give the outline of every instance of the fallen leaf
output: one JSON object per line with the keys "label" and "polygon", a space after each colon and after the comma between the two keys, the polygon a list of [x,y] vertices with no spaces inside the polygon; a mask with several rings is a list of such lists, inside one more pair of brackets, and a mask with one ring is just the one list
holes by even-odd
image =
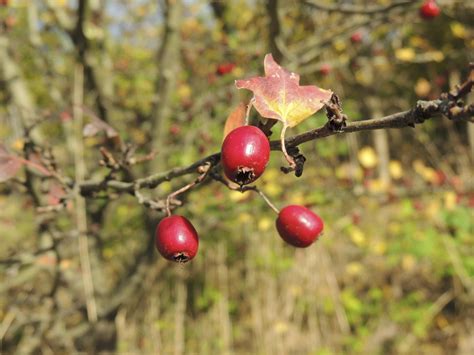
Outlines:
{"label": "fallen leaf", "polygon": [[243,80],[238,80],[234,83],[238,89],[247,89],[253,91],[255,100],[254,106],[261,116],[282,121],[287,127],[293,127],[321,109],[326,101],[330,99],[333,91],[321,89],[314,85],[306,86],[300,86],[299,83],[300,78],[298,74],[285,70],[275,62],[271,54],[266,54],[264,61],[265,77],[254,77]]}

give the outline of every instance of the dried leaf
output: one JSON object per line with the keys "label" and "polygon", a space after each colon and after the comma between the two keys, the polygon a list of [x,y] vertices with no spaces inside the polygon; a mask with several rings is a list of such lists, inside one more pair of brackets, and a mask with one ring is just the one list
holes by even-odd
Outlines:
{"label": "dried leaf", "polygon": [[223,139],[233,130],[244,125],[245,125],[246,105],[243,103],[239,103],[239,104],[230,114],[227,118],[225,124],[224,128]]}
{"label": "dried leaf", "polygon": [[279,120],[290,127],[295,126],[322,108],[325,101],[329,100],[332,95],[332,91],[321,89],[314,85],[308,86],[299,86],[299,80],[300,78],[298,74],[285,70],[275,62],[271,54],[266,54],[264,61],[265,77],[255,77],[243,80],[237,80],[235,84],[238,89],[244,88],[253,91],[255,100],[254,106],[263,117]]}
{"label": "dried leaf", "polygon": [[113,138],[118,137],[118,132],[111,126],[105,122],[97,118],[93,118],[93,121],[85,126],[83,130],[83,135],[86,137],[91,137],[96,135],[100,132],[104,131],[108,139],[109,138]]}

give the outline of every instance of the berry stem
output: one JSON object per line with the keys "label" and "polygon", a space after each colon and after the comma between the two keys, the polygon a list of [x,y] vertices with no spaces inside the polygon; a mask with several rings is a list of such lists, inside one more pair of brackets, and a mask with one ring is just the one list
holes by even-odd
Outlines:
{"label": "berry stem", "polygon": [[280,211],[279,210],[269,199],[261,190],[256,187],[255,186],[253,190],[257,192],[267,204],[276,214],[279,214]]}
{"label": "berry stem", "polygon": [[238,186],[234,185],[230,182],[225,179],[220,175],[214,172],[213,171],[210,175],[213,179],[221,183],[231,190],[236,191],[243,193],[247,191],[254,191],[258,193],[267,204],[274,212],[278,214],[279,210],[262,191],[255,186]]}
{"label": "berry stem", "polygon": [[281,148],[284,155],[290,166],[291,170],[294,170],[296,166],[296,164],[294,160],[288,153],[286,149],[285,142],[285,136],[287,128],[289,127],[287,123],[283,123],[283,126],[280,137],[281,144]]}
{"label": "berry stem", "polygon": [[211,169],[211,164],[210,162],[206,162],[205,164],[200,166],[197,171],[201,173],[193,182],[192,182],[184,186],[168,195],[166,199],[166,210],[167,216],[171,215],[170,203],[171,199],[172,199],[178,195],[190,189],[196,185],[200,183],[206,178],[208,174]]}
{"label": "berry stem", "polygon": [[249,124],[249,120],[250,112],[252,108],[255,101],[255,97],[254,97],[249,101],[249,105],[248,103],[246,112],[245,121],[245,125],[247,125]]}

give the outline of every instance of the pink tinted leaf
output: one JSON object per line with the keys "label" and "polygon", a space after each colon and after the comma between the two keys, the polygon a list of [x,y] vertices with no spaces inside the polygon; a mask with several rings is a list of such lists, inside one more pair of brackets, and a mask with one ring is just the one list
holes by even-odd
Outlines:
{"label": "pink tinted leaf", "polygon": [[100,129],[95,125],[91,123],[89,123],[84,126],[83,133],[84,137],[92,137],[96,135],[100,132]]}
{"label": "pink tinted leaf", "polygon": [[42,174],[46,176],[51,176],[51,172],[45,167],[40,163],[32,160],[27,160],[20,158],[22,160],[23,164],[27,165],[31,168],[35,169],[36,170]]}
{"label": "pink tinted leaf", "polygon": [[81,106],[81,108],[84,112],[84,113],[88,115],[92,118],[92,122],[88,123],[83,130],[83,135],[86,137],[91,137],[96,135],[100,132],[105,132],[107,138],[118,144],[120,143],[120,138],[118,132],[110,125],[101,119],[91,110],[84,106]]}
{"label": "pink tinted leaf", "polygon": [[114,138],[118,136],[118,132],[111,126],[105,122],[97,118],[94,118],[92,122],[87,124],[84,128],[83,131],[83,135],[87,137],[91,137],[96,135],[100,132],[104,131],[108,139],[109,138]]}
{"label": "pink tinted leaf", "polygon": [[254,93],[255,102],[254,105],[260,115],[266,118],[277,119],[292,128],[316,112],[323,108],[325,102],[331,98],[332,94],[332,90],[325,90],[313,85],[303,86],[298,85],[300,78],[298,74],[286,70],[277,64],[274,60],[271,54],[266,54],[264,61],[265,77],[254,77],[242,80],[237,80],[235,84],[238,89],[244,88],[250,90]]}
{"label": "pink tinted leaf", "polygon": [[23,160],[18,157],[9,153],[4,145],[0,143],[0,183],[6,181],[11,178],[15,176],[23,164]]}
{"label": "pink tinted leaf", "polygon": [[60,203],[62,198],[66,195],[66,191],[64,189],[58,182],[54,181],[52,181],[49,188],[49,192],[47,196],[48,205],[56,205]]}

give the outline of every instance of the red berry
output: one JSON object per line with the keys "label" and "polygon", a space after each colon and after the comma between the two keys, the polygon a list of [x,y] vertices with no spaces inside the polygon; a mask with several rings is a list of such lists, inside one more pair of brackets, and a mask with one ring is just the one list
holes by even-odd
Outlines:
{"label": "red berry", "polygon": [[362,40],[362,36],[361,32],[356,32],[351,35],[350,39],[352,43],[360,43]]}
{"label": "red berry", "polygon": [[296,205],[290,205],[283,208],[280,212],[276,221],[276,227],[280,236],[288,243],[296,247],[305,248],[312,244],[320,235],[324,227],[322,219],[316,214],[304,206]]}
{"label": "red berry", "polygon": [[264,171],[269,160],[270,152],[270,145],[268,140],[264,133],[258,128],[254,126],[241,126],[231,131],[224,140],[221,151],[221,159],[225,175],[231,180],[240,185],[248,184],[256,180]]}
{"label": "red berry", "polygon": [[236,63],[223,63],[217,66],[216,74],[217,73],[219,75],[224,75],[229,73],[232,72],[236,65],[234,64]]}
{"label": "red berry", "polygon": [[319,70],[320,73],[325,76],[329,74],[330,73],[332,69],[330,65],[331,64],[324,63],[326,64],[322,64]]}
{"label": "red berry", "polygon": [[421,6],[419,10],[419,13],[422,18],[427,19],[432,19],[438,16],[439,16],[440,12],[441,12],[439,7],[434,0],[426,0]]}
{"label": "red berry", "polygon": [[162,219],[158,225],[156,230],[155,241],[156,247],[160,254],[168,260],[184,263],[194,258],[197,252],[199,243],[197,232],[189,220],[182,216],[176,215],[172,215]]}
{"label": "red berry", "polygon": [[181,128],[180,126],[176,124],[172,124],[169,129],[170,134],[174,136],[176,136],[180,134],[181,132]]}

